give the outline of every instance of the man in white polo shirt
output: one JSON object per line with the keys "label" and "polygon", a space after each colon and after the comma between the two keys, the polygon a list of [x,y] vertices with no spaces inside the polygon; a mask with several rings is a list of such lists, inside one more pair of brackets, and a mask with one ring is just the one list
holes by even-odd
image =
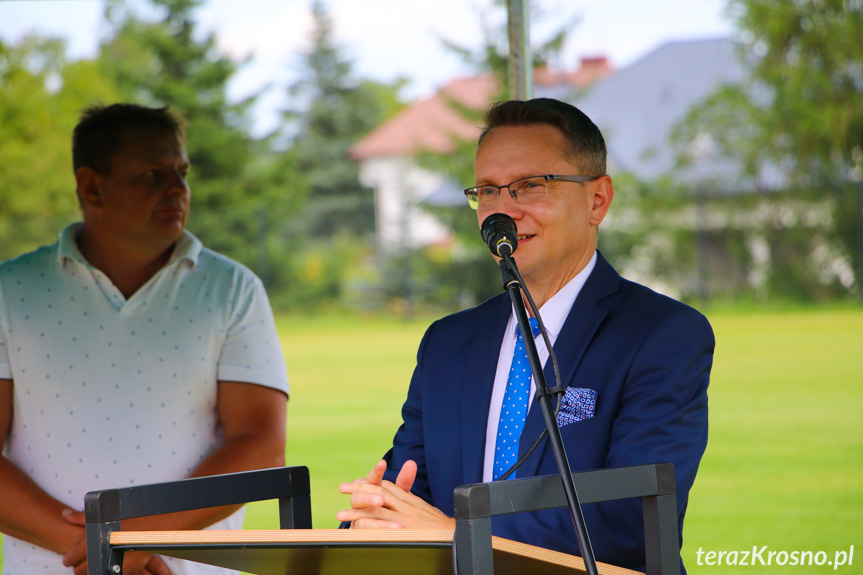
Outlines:
{"label": "man in white polo shirt", "polygon": [[[4,534],[4,574],[87,573],[82,507],[84,494],[92,490],[284,465],[287,381],[284,362],[267,296],[259,279],[245,267],[207,249],[184,228],[191,204],[183,122],[165,108],[154,109],[128,104],[87,109],[73,134],[73,163],[83,222],[63,229],[58,242],[0,265],[0,506],[0,529]],[[136,529],[241,528],[243,512],[230,508],[129,521],[123,527]],[[127,554],[123,573],[215,573],[215,568],[137,552]]]}

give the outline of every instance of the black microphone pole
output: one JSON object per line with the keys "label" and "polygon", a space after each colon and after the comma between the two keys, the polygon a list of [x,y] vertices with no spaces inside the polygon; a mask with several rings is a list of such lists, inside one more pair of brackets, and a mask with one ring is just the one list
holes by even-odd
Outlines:
{"label": "black microphone pole", "polygon": [[[549,439],[563,484],[566,498],[575,529],[577,539],[588,575],[598,575],[595,559],[570,468],[555,415],[551,395],[548,390],[542,367],[533,337],[523,337],[537,392],[537,400],[541,407]],[[498,224],[492,217],[511,219],[503,214],[492,214],[483,224],[483,238],[495,254],[501,257],[499,264],[505,290],[509,293],[522,334],[532,333],[521,291],[522,287],[518,277],[516,264],[511,255],[517,245],[517,238],[512,231],[515,227],[513,222],[508,232],[497,236],[497,241],[490,241],[492,234],[491,227],[485,224]],[[510,241],[507,235],[512,236]],[[496,249],[492,248],[493,243]]]}

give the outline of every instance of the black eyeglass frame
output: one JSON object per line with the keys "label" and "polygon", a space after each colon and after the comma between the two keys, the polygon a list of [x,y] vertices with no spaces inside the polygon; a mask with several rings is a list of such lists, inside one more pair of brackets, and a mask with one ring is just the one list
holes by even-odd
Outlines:
{"label": "black eyeglass frame", "polygon": [[604,176],[570,175],[542,174],[538,175],[521,178],[502,186],[486,185],[480,186],[476,186],[464,189],[464,193],[470,206],[474,209],[478,209],[479,205],[478,189],[494,188],[498,190],[498,198],[505,187],[513,199],[518,200],[517,194],[513,192],[511,186],[522,181],[541,177],[545,179],[546,189],[549,180],[558,181],[565,181],[577,183],[587,183],[596,180]]}

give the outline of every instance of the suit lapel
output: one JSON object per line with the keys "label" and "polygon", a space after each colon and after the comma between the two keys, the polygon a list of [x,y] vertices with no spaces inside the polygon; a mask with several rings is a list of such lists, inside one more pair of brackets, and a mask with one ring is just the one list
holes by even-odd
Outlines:
{"label": "suit lapel", "polygon": [[[607,314],[607,310],[599,306],[598,302],[617,290],[621,278],[599,252],[596,265],[576,299],[553,347],[559,364],[562,385],[566,387],[576,385],[575,373],[584,353]],[[522,456],[545,427],[542,411],[535,399],[527,417],[518,448]],[[529,477],[535,475],[543,452],[549,445],[546,437],[536,451],[518,470],[517,477]],[[554,367],[549,359],[544,369],[544,373],[547,385],[551,387],[555,385]],[[591,387],[586,381],[582,387]]]}
{"label": "suit lapel", "polygon": [[462,451],[464,475],[464,484],[481,482],[482,478],[485,453],[485,442],[490,400],[503,336],[511,311],[511,304],[508,295],[504,294],[490,302],[482,314],[477,316],[474,328],[475,336],[467,354],[467,362],[464,374],[465,382],[462,400]]}

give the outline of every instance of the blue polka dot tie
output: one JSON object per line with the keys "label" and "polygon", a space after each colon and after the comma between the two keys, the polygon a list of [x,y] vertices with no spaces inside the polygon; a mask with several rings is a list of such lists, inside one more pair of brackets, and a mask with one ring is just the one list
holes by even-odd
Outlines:
{"label": "blue polka dot tie", "polygon": [[[493,480],[497,480],[501,476],[518,460],[519,437],[524,426],[527,413],[531,378],[531,371],[524,340],[520,328],[517,328],[517,339],[501,410],[496,441],[493,471]],[[529,319],[534,338],[540,333],[537,320],[532,318]],[[515,473],[509,477],[514,478]]]}

